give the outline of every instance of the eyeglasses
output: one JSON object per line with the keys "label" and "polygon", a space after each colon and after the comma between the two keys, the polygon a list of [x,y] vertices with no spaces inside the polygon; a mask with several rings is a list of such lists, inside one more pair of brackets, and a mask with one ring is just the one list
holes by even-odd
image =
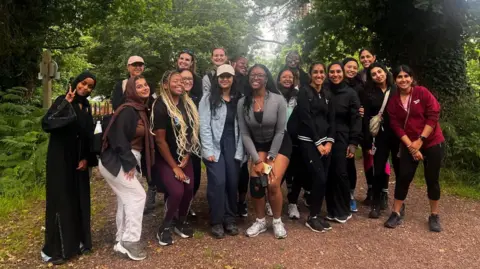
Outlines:
{"label": "eyeglasses", "polygon": [[250,78],[255,79],[263,79],[267,76],[264,74],[250,74]]}
{"label": "eyeglasses", "polygon": [[186,83],[193,83],[193,78],[183,78],[183,82]]}

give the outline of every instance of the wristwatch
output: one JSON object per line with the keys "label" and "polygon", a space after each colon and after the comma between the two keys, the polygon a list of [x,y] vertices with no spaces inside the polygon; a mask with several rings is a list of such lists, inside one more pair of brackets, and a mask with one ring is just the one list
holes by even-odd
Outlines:
{"label": "wristwatch", "polygon": [[419,137],[423,143],[427,138],[427,137],[420,135],[420,137]]}
{"label": "wristwatch", "polygon": [[276,159],[274,157],[269,155],[268,157],[267,155],[267,160],[272,161],[272,162]]}

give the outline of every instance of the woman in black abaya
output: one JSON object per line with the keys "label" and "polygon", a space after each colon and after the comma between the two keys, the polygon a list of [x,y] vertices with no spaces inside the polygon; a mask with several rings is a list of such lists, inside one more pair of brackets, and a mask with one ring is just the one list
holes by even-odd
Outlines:
{"label": "woman in black abaya", "polygon": [[96,85],[96,77],[87,71],[78,76],[72,83],[66,95],[59,96],[43,118],[42,127],[44,131],[50,133],[50,139],[48,149],[46,167],[46,221],[45,244],[41,252],[42,258],[45,262],[50,262],[54,264],[61,264],[76,254],[81,254],[91,249],[90,210],[90,191],[88,167],[96,165],[96,158],[90,152],[90,142],[93,135],[93,120],[89,103],[87,98]]}

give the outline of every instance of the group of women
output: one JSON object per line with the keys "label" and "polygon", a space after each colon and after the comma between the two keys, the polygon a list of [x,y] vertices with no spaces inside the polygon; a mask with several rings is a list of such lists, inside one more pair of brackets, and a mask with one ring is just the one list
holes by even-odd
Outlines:
{"label": "group of women", "polygon": [[[361,145],[368,187],[367,200],[371,207],[369,218],[378,218],[388,205],[389,158],[396,173],[395,197],[391,215],[385,223],[385,227],[394,228],[402,223],[405,212],[404,201],[419,162],[423,160],[431,211],[429,226],[431,231],[441,232],[438,204],[440,197],[439,174],[444,148],[444,139],[438,121],[441,106],[426,88],[416,85],[412,70],[406,65],[397,66],[391,74],[385,66],[377,62],[372,50],[362,49],[359,60],[364,69],[359,72],[359,63],[353,57],[327,65],[317,62],[311,64],[308,73],[302,70],[299,53],[293,51],[287,55],[285,67],[280,71],[276,82],[266,66],[257,63],[248,69],[246,57],[237,57],[231,65],[223,48],[215,48],[212,52],[213,69],[200,80],[195,71],[195,55],[188,49],[178,54],[177,69],[165,73],[156,90],[156,96],[139,70],[143,71],[143,59],[137,56],[129,59],[128,66],[131,76],[125,81],[122,98],[105,127],[98,162],[100,172],[117,196],[116,239],[114,250],[136,261],[147,257],[141,241],[143,210],[149,199],[140,181],[142,174],[147,178],[151,190],[165,193],[165,214],[156,236],[161,246],[173,245],[173,232],[183,239],[193,237],[193,230],[188,221],[191,203],[200,183],[201,161],[205,163],[207,176],[207,195],[212,236],[216,238],[240,234],[235,217],[246,216],[245,193],[248,185],[256,219],[244,233],[250,238],[268,230],[266,215],[273,215],[272,225],[274,236],[279,239],[288,236],[281,218],[283,203],[281,185],[285,180],[288,188],[288,216],[293,219],[300,219],[297,203],[302,187],[309,212],[305,225],[314,232],[323,232],[333,229],[327,221],[346,223],[357,209],[353,194],[356,184],[355,152]],[[77,254],[82,254],[91,250],[89,186],[87,168],[96,165],[97,160],[90,148],[93,139],[93,122],[87,98],[95,87],[96,77],[86,71],[75,79],[66,95],[58,97],[43,119],[44,130],[51,133],[47,163],[47,198],[45,246],[42,250],[42,259],[58,264]],[[324,199],[326,203],[326,217],[321,214]]]}

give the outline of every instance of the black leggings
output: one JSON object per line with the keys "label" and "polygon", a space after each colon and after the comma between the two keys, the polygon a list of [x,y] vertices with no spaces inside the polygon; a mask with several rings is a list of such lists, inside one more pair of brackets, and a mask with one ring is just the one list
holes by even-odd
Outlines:
{"label": "black leggings", "polygon": [[316,216],[320,213],[325,196],[326,192],[327,177],[328,173],[328,168],[330,160],[330,156],[322,156],[318,151],[314,143],[310,142],[300,141],[300,148],[303,157],[303,161],[306,165],[312,181],[311,197],[310,202],[310,216]]}
{"label": "black leggings", "polygon": [[381,199],[382,189],[388,189],[388,185],[389,177],[385,172],[385,168],[390,155],[391,157],[393,166],[395,174],[399,173],[399,158],[397,157],[400,143],[398,138],[392,133],[381,131],[375,139],[375,143],[376,151],[373,157],[373,183],[372,181],[373,199],[374,203],[379,204]]}
{"label": "black leggings", "polygon": [[[424,172],[427,188],[428,198],[435,201],[440,199],[440,189],[439,178],[442,161],[444,156],[445,145],[443,142],[429,148],[420,150],[423,155]],[[419,162],[414,160],[405,145],[402,144],[400,150],[400,170],[396,180],[395,193],[395,199],[403,201],[407,196],[409,187],[415,175]]]}
{"label": "black leggings", "polygon": [[249,183],[249,176],[250,178],[248,167],[248,161],[241,166],[239,180],[238,184],[239,202],[241,203],[245,202],[244,196],[245,197],[248,191]]}

